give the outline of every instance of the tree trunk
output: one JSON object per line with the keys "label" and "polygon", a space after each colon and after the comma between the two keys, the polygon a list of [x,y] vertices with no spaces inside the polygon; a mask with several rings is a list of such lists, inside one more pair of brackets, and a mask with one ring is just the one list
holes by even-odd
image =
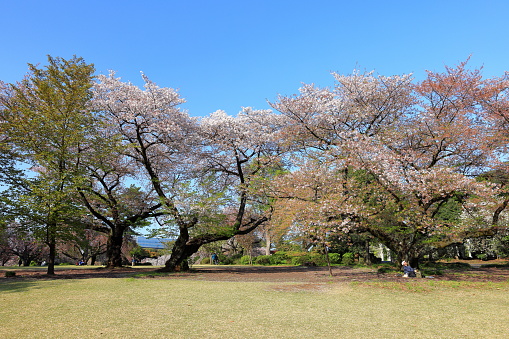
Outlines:
{"label": "tree trunk", "polygon": [[47,271],[47,275],[55,275],[55,270],[54,270],[56,254],[56,241],[54,236],[51,236],[47,244],[49,248],[49,253],[47,265],[48,265]]}
{"label": "tree trunk", "polygon": [[179,235],[172,249],[172,253],[169,259],[165,262],[165,267],[159,270],[161,272],[188,271],[189,267],[187,260],[190,256],[197,252],[201,246],[210,243],[221,240],[227,240],[238,234],[247,234],[267,220],[266,216],[259,219],[253,219],[248,223],[249,227],[245,227],[241,230],[238,228],[230,233],[226,234],[223,233],[219,234],[210,233],[201,235],[191,239],[189,233],[187,226],[183,225],[179,227]]}
{"label": "tree trunk", "polygon": [[328,247],[325,244],[324,248],[325,248],[324,252],[325,251],[326,260],[329,272],[329,276],[331,277],[333,276],[330,260]]}
{"label": "tree trunk", "polygon": [[107,253],[107,260],[106,267],[111,268],[118,267],[122,267],[122,253],[121,253],[123,241],[123,237],[125,228],[118,226],[111,229],[110,235],[108,239],[107,250],[106,255]]}
{"label": "tree trunk", "polygon": [[[163,272],[184,271],[189,271],[189,266],[187,260],[188,257],[194,253],[190,253],[190,250],[187,245],[186,245],[189,239],[189,233],[187,227],[180,227],[180,232],[178,237],[174,244],[170,258],[166,262],[164,268],[159,270]],[[198,247],[195,252],[200,248]]]}
{"label": "tree trunk", "polygon": [[265,232],[266,245],[265,252],[266,255],[270,255],[271,242],[271,238],[270,233],[268,229],[266,229]]}
{"label": "tree trunk", "polygon": [[372,264],[371,260],[370,251],[370,244],[369,240],[366,240],[365,243],[365,263],[366,265],[370,265]]}

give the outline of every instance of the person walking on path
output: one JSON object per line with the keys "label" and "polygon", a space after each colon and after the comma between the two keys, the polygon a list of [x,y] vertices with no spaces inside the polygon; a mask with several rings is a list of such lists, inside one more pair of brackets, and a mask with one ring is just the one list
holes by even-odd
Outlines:
{"label": "person walking on path", "polygon": [[219,259],[216,253],[213,253],[212,256],[212,262],[214,265],[218,265],[219,263]]}

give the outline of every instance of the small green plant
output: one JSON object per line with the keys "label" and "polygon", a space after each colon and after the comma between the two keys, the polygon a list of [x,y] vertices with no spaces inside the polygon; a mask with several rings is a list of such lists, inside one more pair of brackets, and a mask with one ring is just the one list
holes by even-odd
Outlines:
{"label": "small green plant", "polygon": [[348,252],[343,254],[341,264],[346,265],[350,265],[354,264],[354,254],[350,252]]}
{"label": "small green plant", "polygon": [[30,266],[38,266],[38,265],[35,261],[31,261],[29,265]]}
{"label": "small green plant", "polygon": [[5,273],[5,277],[14,277],[16,276],[16,272],[12,271],[6,271]]}
{"label": "small green plant", "polygon": [[486,261],[488,258],[487,254],[483,254],[485,253],[476,255],[476,257],[480,260]]}

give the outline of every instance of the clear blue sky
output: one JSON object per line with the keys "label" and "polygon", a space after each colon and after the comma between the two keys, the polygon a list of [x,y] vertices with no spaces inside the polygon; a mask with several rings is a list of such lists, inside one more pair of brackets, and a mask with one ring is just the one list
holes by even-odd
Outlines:
{"label": "clear blue sky", "polygon": [[59,0],[0,0],[0,20],[2,27],[0,62],[0,81],[13,82],[21,79],[27,70],[27,63],[45,64],[47,54],[68,58],[77,55],[94,64],[98,73],[106,73],[113,68],[121,78],[142,86],[140,70],[160,86],[177,88],[188,101],[185,105],[191,115],[203,116],[221,108],[234,116],[244,105],[260,109],[269,108],[265,100],[274,100],[278,94],[290,95],[296,93],[302,82],[329,87],[333,82],[330,72],[349,73],[355,68],[373,70],[384,75],[414,73],[417,79],[423,79],[425,69],[442,70],[444,65],[454,65],[471,55],[470,66],[475,67],[483,65],[485,76],[497,76],[509,69],[509,1],[473,0],[405,1],[261,0],[257,1],[239,0],[156,0],[137,1],[131,0],[89,0],[85,1]]}

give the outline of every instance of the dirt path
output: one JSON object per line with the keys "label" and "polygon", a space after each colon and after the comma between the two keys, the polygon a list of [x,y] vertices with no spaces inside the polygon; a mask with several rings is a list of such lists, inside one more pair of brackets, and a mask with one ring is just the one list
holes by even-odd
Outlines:
{"label": "dirt path", "polygon": [[[211,281],[253,281],[310,283],[360,281],[408,281],[398,273],[377,274],[376,269],[367,268],[333,267],[333,276],[331,277],[326,267],[276,266],[219,266],[205,265],[195,267],[189,272],[174,273],[161,275],[156,272],[153,267],[127,267],[114,269],[96,268],[59,268],[54,277],[48,277],[43,270],[15,269],[16,277],[12,278],[6,278],[4,273],[0,272],[0,282],[4,279],[76,279],[99,278],[123,278],[142,273],[142,278],[163,279],[189,279]],[[461,270],[447,270],[441,275],[431,277],[427,279],[461,281],[492,281],[496,282],[509,281],[509,268],[505,267],[499,268],[485,268],[481,267]]]}

